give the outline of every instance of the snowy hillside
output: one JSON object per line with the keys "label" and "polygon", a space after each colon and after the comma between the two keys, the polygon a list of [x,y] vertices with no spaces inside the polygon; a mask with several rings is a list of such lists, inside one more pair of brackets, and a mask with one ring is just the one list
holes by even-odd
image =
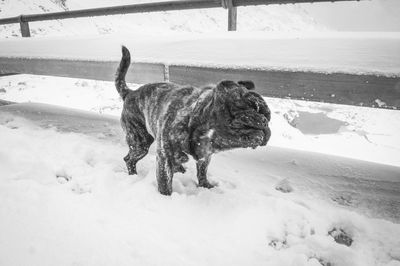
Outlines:
{"label": "snowy hillside", "polygon": [[[54,35],[78,35],[116,33],[132,34],[132,32],[163,32],[167,31],[188,32],[205,32],[226,31],[227,25],[227,11],[221,8],[216,9],[196,10],[142,14],[121,15],[92,18],[72,19],[56,21],[30,23],[31,32],[33,36]],[[324,26],[320,25],[299,5],[278,6],[240,7],[238,14],[238,31],[306,31],[325,30]],[[5,0],[0,2],[0,17],[16,16],[22,14],[28,14],[99,7],[123,4],[129,4],[150,1],[138,0],[134,1],[122,0],[115,1],[107,0],[88,0],[84,1],[76,0]],[[0,37],[20,37],[19,25],[4,25],[0,26]]]}

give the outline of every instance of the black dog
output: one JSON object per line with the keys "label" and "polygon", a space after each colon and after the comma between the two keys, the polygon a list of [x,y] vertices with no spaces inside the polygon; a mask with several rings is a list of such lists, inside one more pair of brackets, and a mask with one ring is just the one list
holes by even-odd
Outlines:
{"label": "black dog", "polygon": [[186,172],[182,165],[188,161],[190,154],[197,162],[197,176],[200,187],[212,188],[213,186],[208,182],[206,174],[211,155],[217,152],[237,148],[244,148],[262,146],[266,145],[270,137],[270,131],[268,124],[271,115],[268,106],[260,95],[250,90],[255,89],[252,81],[241,81],[237,83],[230,81],[222,81],[218,85],[201,88],[196,88],[189,86],[181,86],[171,83],[156,83],[143,85],[135,91],[129,90],[125,82],[125,76],[130,64],[130,53],[126,47],[122,47],[122,58],[116,74],[115,84],[118,92],[124,101],[121,123],[126,135],[126,140],[129,146],[129,154],[124,157],[129,174],[136,174],[136,163],[146,155],[151,144],[156,140],[157,166],[156,172],[159,192],[169,196],[172,192],[172,180],[175,172]]}

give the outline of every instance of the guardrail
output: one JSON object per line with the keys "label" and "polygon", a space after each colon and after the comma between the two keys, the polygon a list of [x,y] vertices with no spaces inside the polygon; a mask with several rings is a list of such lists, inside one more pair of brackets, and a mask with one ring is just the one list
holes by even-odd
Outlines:
{"label": "guardrail", "polygon": [[[234,80],[253,80],[258,92],[267,97],[287,98],[341,104],[396,109],[400,109],[400,77],[389,77],[373,75],[366,75],[339,73],[331,73],[331,74],[311,72],[267,70],[235,69],[227,68],[200,67],[183,65],[168,65],[160,63],[146,63],[134,62],[128,71],[127,82],[142,84],[144,83],[169,81],[184,85],[189,84],[193,86],[202,86],[218,82],[225,79]],[[64,60],[60,59],[28,58],[14,58],[0,57],[0,74],[18,73],[44,75],[112,81],[119,62],[115,61]]]}
{"label": "guardrail", "polygon": [[60,12],[55,12],[39,14],[34,14],[22,15],[14,17],[0,19],[0,25],[7,24],[19,23],[20,25],[22,37],[30,37],[29,22],[64,19],[75,18],[99,16],[135,13],[171,11],[194,9],[217,8],[222,7],[228,10],[228,30],[232,31],[236,30],[237,24],[237,7],[242,6],[280,4],[288,4],[322,2],[356,1],[361,1],[359,0],[183,0],[181,1],[171,1],[147,3],[98,8],[77,10]]}

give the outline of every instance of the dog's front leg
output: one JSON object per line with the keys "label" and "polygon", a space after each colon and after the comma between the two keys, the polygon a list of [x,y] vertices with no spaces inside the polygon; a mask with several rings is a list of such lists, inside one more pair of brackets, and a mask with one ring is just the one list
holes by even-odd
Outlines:
{"label": "dog's front leg", "polygon": [[210,162],[211,156],[207,156],[207,157],[200,159],[196,162],[197,172],[197,176],[199,184],[199,187],[209,188],[213,188],[215,186],[211,184],[210,184],[207,178],[207,172],[208,166]]}
{"label": "dog's front leg", "polygon": [[171,195],[172,193],[172,187],[173,171],[172,164],[170,160],[167,156],[165,152],[166,151],[159,150],[157,152],[157,167],[156,171],[158,187],[158,190],[161,194],[166,195]]}

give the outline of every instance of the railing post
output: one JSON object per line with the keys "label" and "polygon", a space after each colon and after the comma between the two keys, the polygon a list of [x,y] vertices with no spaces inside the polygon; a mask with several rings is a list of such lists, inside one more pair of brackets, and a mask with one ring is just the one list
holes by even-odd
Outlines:
{"label": "railing post", "polygon": [[169,82],[170,79],[169,74],[169,66],[168,64],[164,64],[164,74],[163,72],[164,76],[164,80],[165,82]]}
{"label": "railing post", "polygon": [[233,6],[228,9],[228,31],[236,31],[237,27],[237,7],[233,7]]}
{"label": "railing post", "polygon": [[221,0],[222,7],[225,9],[228,9],[228,31],[236,31],[237,27],[237,7],[235,6],[233,6],[232,0]]}
{"label": "railing post", "polygon": [[19,18],[20,28],[22,37],[31,37],[30,32],[29,26],[28,22],[23,20],[23,15],[20,15]]}

